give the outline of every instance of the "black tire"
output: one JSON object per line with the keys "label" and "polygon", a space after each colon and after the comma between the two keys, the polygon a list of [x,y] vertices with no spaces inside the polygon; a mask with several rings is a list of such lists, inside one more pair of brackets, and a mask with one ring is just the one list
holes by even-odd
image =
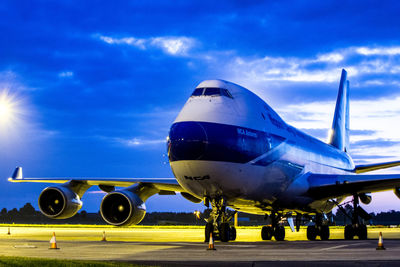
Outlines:
{"label": "black tire", "polygon": [[[213,223],[207,223],[205,227],[205,241],[203,242],[209,242],[210,237],[210,233],[213,233]],[[214,238],[214,233],[213,236]]]}
{"label": "black tire", "polygon": [[230,240],[232,241],[236,240],[236,233],[237,235],[236,230],[236,228],[232,226],[230,229]]}
{"label": "black tire", "polygon": [[312,241],[316,240],[317,234],[317,227],[316,229],[315,225],[312,225],[307,227],[307,239],[311,241]]}
{"label": "black tire", "polygon": [[353,240],[355,233],[354,229],[352,225],[346,225],[345,229],[344,230],[344,236],[345,240]]}
{"label": "black tire", "polygon": [[357,234],[360,240],[366,240],[368,236],[367,228],[366,225],[362,224],[361,223],[358,227],[357,232]]}
{"label": "black tire", "polygon": [[270,226],[263,226],[261,232],[261,236],[262,240],[271,240],[273,235],[273,228]]}
{"label": "black tire", "polygon": [[230,228],[229,223],[222,223],[220,226],[220,238],[221,242],[228,242],[230,239]]}
{"label": "black tire", "polygon": [[320,233],[319,233],[321,240],[328,240],[330,236],[330,230],[328,225],[322,225],[320,228]]}
{"label": "black tire", "polygon": [[285,230],[284,226],[277,226],[275,229],[274,234],[275,240],[278,241],[283,241],[285,238]]}

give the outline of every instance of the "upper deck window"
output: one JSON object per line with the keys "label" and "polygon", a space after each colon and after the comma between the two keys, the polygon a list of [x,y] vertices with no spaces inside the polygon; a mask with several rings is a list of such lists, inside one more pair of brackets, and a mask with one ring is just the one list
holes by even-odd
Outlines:
{"label": "upper deck window", "polygon": [[217,88],[196,88],[192,94],[191,96],[202,96],[200,95],[209,96],[225,96],[231,98],[233,98],[229,91],[227,89]]}

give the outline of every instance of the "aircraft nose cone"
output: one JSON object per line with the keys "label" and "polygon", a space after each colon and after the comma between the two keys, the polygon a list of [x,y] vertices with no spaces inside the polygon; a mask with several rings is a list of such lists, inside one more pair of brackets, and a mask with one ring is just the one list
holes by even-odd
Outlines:
{"label": "aircraft nose cone", "polygon": [[179,123],[176,123],[171,127],[169,136],[168,149],[168,154],[170,161],[185,160],[196,160],[201,158],[204,154],[206,150],[208,141],[207,138],[207,134],[205,130],[201,124],[196,122],[183,122]]}

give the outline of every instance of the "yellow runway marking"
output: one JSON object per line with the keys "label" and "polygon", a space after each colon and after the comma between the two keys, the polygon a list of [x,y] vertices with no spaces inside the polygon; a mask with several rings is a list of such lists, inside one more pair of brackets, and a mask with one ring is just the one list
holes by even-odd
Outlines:
{"label": "yellow runway marking", "polygon": [[[97,227],[90,226],[78,225],[76,229],[69,225],[65,226],[51,226],[47,228],[43,225],[39,226],[21,226],[17,225],[11,226],[11,235],[7,235],[9,225],[0,226],[0,239],[18,239],[47,241],[50,240],[52,233],[56,231],[57,241],[101,241],[104,230],[108,242],[118,241],[127,242],[198,242],[202,243],[204,240],[204,227],[199,226],[195,227],[170,226],[166,227],[154,226],[155,227],[145,226],[126,227],[122,228],[103,226],[104,227],[96,226]],[[275,242],[274,240],[270,241],[262,241],[261,236],[261,226],[257,227],[237,227],[237,237],[236,242]],[[383,239],[400,239],[400,228],[376,228],[368,227],[368,239],[378,239],[379,232],[383,232]],[[306,227],[302,227],[300,231],[292,233],[287,227],[285,241],[306,241]],[[337,240],[344,240],[344,227],[331,227],[331,234],[330,239]]]}

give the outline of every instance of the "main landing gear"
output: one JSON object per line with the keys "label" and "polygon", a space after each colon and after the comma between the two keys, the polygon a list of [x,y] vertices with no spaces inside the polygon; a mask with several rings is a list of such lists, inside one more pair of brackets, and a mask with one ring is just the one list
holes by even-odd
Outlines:
{"label": "main landing gear", "polygon": [[262,227],[261,236],[262,240],[271,240],[274,236],[276,241],[283,241],[285,237],[285,229],[283,225],[279,224],[280,219],[281,221],[282,216],[274,212],[273,211],[269,217],[271,220],[271,225],[269,226],[264,226]]}
{"label": "main landing gear", "polygon": [[348,215],[346,211],[342,206],[338,205],[339,209],[348,217],[351,219],[352,224],[349,224],[345,226],[344,235],[345,240],[352,240],[356,235],[361,240],[366,240],[368,237],[367,227],[366,226],[363,222],[363,220],[369,220],[371,217],[365,210],[360,207],[359,202],[359,197],[356,193],[354,196],[353,194],[353,212],[352,216]]}
{"label": "main landing gear", "polygon": [[234,226],[230,226],[229,222],[230,222],[237,211],[231,213],[233,214],[229,214],[226,210],[226,201],[222,198],[218,198],[220,199],[215,199],[211,200],[212,210],[211,214],[205,227],[205,242],[209,242],[211,232],[214,240],[219,240],[223,242],[227,242],[231,240],[234,241],[236,238],[236,229]]}
{"label": "main landing gear", "polygon": [[322,240],[328,240],[330,235],[330,232],[329,225],[325,224],[323,218],[323,214],[319,213],[317,215],[316,213],[315,224],[316,225],[311,225],[307,227],[307,239],[310,240],[316,240],[316,239],[318,235],[321,239]]}

